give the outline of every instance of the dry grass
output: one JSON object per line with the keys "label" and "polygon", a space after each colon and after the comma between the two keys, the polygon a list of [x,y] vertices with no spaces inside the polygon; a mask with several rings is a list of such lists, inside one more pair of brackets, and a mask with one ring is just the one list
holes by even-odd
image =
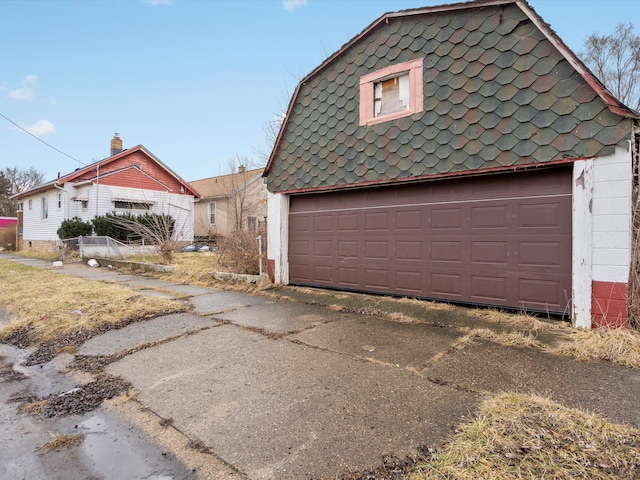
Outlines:
{"label": "dry grass", "polygon": [[566,408],[545,398],[510,394],[500,394],[485,401],[476,420],[461,427],[451,441],[442,451],[435,453],[432,460],[420,466],[404,480],[449,479],[463,480],[492,479],[530,479],[534,478],[555,479],[586,478],[594,479],[617,478],[637,478],[640,473],[640,429],[612,423],[582,411]]}
{"label": "dry grass", "polygon": [[499,310],[491,309],[473,309],[469,311],[469,315],[487,320],[510,327],[523,330],[536,331],[550,330],[557,331],[568,331],[572,330],[571,326],[561,321],[548,321],[542,320],[538,317],[527,313],[510,313]]}
{"label": "dry grass", "polygon": [[184,311],[184,304],[171,300],[148,297],[132,289],[117,285],[95,282],[18,264],[0,258],[0,283],[4,286],[0,291],[0,306],[12,316],[12,321],[0,329],[0,341],[18,332],[26,332],[30,344],[40,344],[83,332],[98,330],[121,324],[126,320],[148,318],[162,314]]}
{"label": "dry grass", "polygon": [[640,368],[640,335],[636,330],[616,329],[601,329],[590,330],[575,330],[568,339],[547,348],[550,353],[571,356],[584,360],[605,360],[631,368]]}
{"label": "dry grass", "polygon": [[485,328],[475,328],[468,331],[468,336],[472,338],[480,338],[490,340],[501,345],[512,346],[536,348],[540,348],[541,345],[537,338],[537,333],[534,331],[529,331],[525,330],[521,331],[517,330],[508,332],[497,332],[493,330]]}
{"label": "dry grass", "polygon": [[47,401],[42,399],[40,400],[36,400],[22,404],[18,407],[18,411],[21,413],[37,415],[41,414],[42,410],[47,405]]}
{"label": "dry grass", "polygon": [[52,439],[38,448],[39,449],[44,449],[49,451],[56,450],[66,447],[74,446],[78,445],[82,442],[83,436],[79,434],[75,434],[71,435],[67,434],[51,434]]}

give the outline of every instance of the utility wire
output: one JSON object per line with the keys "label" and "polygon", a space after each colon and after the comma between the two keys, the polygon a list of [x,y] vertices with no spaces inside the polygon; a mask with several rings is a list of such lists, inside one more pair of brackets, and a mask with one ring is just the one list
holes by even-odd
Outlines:
{"label": "utility wire", "polygon": [[7,120],[18,128],[34,138],[39,141],[61,154],[81,164],[85,166],[89,164],[87,164],[81,161],[62,151],[48,143],[43,140],[30,132],[0,112],[0,116]]}

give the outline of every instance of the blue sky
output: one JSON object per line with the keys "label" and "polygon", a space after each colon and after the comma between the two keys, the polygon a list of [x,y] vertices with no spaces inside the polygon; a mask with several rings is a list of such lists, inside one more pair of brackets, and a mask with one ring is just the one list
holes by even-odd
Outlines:
{"label": "blue sky", "polygon": [[[265,126],[283,112],[299,80],[340,47],[385,12],[443,4],[446,0],[109,0],[0,0],[0,115],[0,148],[0,167],[38,168],[48,180],[109,155],[110,138],[118,131],[126,149],[141,143],[187,181],[228,173],[229,160],[242,155],[256,162],[255,149],[265,150]],[[575,52],[581,50],[584,38],[592,32],[611,33],[619,22],[632,22],[640,31],[640,0],[530,0],[530,4]],[[15,122],[65,154],[52,149],[10,123]]]}

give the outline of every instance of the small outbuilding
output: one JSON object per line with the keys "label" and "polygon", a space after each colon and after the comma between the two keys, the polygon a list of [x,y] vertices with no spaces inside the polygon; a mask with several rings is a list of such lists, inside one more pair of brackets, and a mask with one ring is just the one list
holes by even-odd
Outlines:
{"label": "small outbuilding", "polygon": [[632,193],[638,156],[639,115],[616,99],[524,0],[481,0],[384,14],[307,75],[297,86],[264,174],[269,192],[268,258],[271,277],[278,283],[302,285],[415,297],[569,316],[576,326],[626,325],[632,230]]}

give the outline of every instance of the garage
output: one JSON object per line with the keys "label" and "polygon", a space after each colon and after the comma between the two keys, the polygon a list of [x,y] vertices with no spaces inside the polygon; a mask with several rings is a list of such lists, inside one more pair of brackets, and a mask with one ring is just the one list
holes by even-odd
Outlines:
{"label": "garage", "polygon": [[572,176],[570,168],[549,168],[524,172],[477,176],[380,187],[371,187],[331,192],[291,195],[289,215],[289,280],[292,284],[335,288],[354,291],[399,295],[562,314],[567,312],[571,294]]}

